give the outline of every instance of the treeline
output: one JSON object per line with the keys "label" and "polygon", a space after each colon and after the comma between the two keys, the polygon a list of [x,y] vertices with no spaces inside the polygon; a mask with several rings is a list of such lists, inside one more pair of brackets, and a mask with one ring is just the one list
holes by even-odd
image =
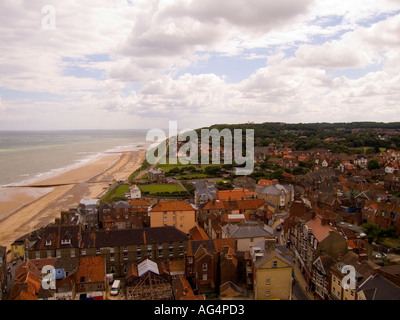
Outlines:
{"label": "treeline", "polygon": [[[369,152],[378,152],[382,149],[397,149],[400,145],[400,122],[385,123],[379,122],[361,122],[339,123],[306,123],[290,124],[270,122],[258,124],[251,123],[241,124],[217,124],[206,129],[216,129],[220,131],[226,128],[230,130],[238,129],[242,129],[244,135],[246,129],[253,129],[255,138],[255,146],[261,147],[267,146],[271,143],[280,144],[284,142],[292,143],[290,147],[294,150],[307,150],[321,148],[328,149],[335,153],[359,153],[364,152],[369,148]],[[336,139],[326,141],[326,139],[333,137]]]}

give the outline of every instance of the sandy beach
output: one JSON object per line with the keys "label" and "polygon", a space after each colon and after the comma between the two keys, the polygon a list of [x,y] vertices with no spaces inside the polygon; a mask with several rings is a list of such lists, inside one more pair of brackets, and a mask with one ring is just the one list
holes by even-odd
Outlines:
{"label": "sandy beach", "polygon": [[110,153],[106,156],[94,162],[61,174],[55,177],[40,181],[34,183],[35,188],[27,187],[4,188],[0,189],[0,245],[9,247],[16,239],[40,227],[50,223],[60,216],[60,212],[69,208],[78,206],[80,200],[83,199],[97,198],[113,181],[127,179],[132,172],[139,168],[145,158],[146,151],[142,150],[116,153]]}

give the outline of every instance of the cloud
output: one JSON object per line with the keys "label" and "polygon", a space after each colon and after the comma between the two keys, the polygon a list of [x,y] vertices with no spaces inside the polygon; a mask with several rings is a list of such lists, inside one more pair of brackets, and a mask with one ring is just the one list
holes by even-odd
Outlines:
{"label": "cloud", "polygon": [[[112,1],[83,0],[79,1],[16,0],[0,3],[0,74],[0,93],[3,97],[2,119],[0,125],[6,125],[4,118],[9,120],[9,126],[42,128],[52,126],[61,118],[66,122],[65,127],[131,127],[155,125],[162,126],[170,118],[192,127],[220,122],[275,121],[295,122],[347,120],[399,119],[395,109],[399,103],[400,44],[398,34],[400,26],[400,6],[398,1],[355,0],[351,1],[300,0],[262,1],[226,0],[214,1],[208,0]],[[41,23],[44,15],[41,10],[44,5],[54,5],[57,17],[55,30],[43,30]],[[241,74],[232,81],[232,69]]]}

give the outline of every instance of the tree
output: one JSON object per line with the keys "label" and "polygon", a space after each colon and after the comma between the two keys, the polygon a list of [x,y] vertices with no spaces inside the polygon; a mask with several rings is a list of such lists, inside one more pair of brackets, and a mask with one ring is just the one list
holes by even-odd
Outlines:
{"label": "tree", "polygon": [[368,170],[373,171],[371,170],[380,169],[380,164],[378,160],[376,159],[370,159],[368,162],[367,166]]}

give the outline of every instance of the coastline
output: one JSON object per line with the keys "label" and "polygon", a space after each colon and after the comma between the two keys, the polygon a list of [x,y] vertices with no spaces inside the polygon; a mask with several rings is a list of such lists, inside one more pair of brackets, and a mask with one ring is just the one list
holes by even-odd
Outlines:
{"label": "coastline", "polygon": [[0,202],[8,203],[0,213],[0,245],[10,247],[12,242],[35,229],[53,222],[55,218],[60,217],[60,212],[79,205],[79,201],[84,198],[97,198],[114,180],[124,180],[128,178],[130,174],[140,167],[144,160],[146,153],[146,148],[130,151],[110,152],[100,159],[65,172],[53,177],[38,181],[32,184],[37,188],[44,190],[47,189],[45,194],[37,193],[38,197],[30,197],[26,195],[29,193],[30,188],[22,187],[10,187],[6,190],[14,189],[14,193],[11,197],[7,193],[7,201],[3,201],[0,193]]}

